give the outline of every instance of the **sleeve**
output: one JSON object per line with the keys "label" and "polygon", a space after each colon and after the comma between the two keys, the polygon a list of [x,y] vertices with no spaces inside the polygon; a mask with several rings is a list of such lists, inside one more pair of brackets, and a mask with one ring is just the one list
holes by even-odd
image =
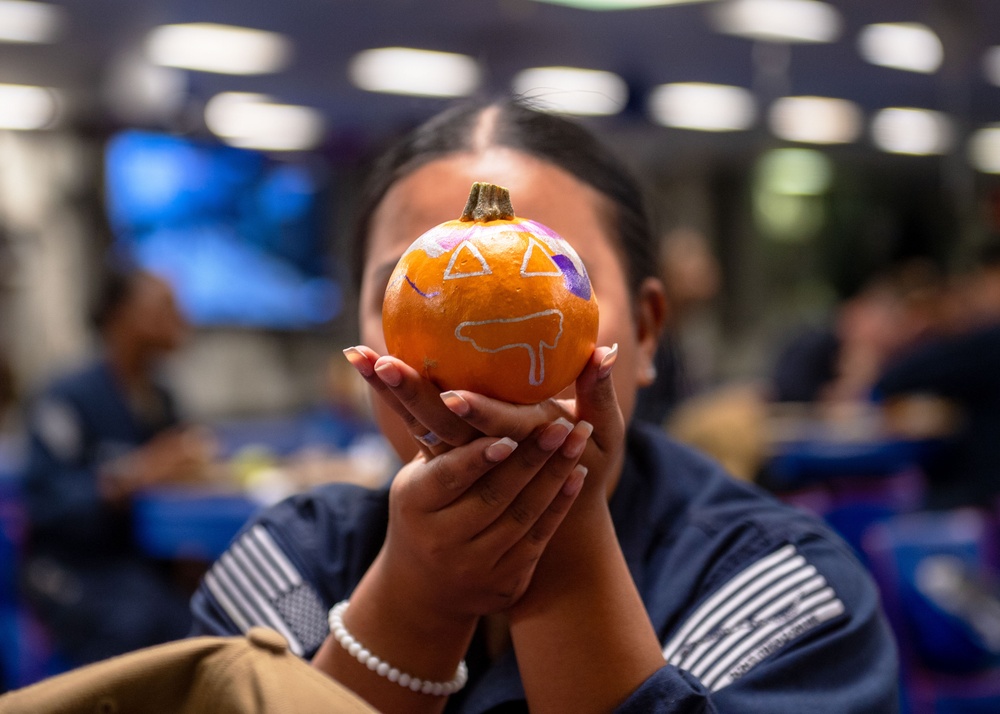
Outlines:
{"label": "sleeve", "polygon": [[103,501],[98,488],[94,465],[89,462],[86,430],[78,411],[70,401],[56,396],[47,396],[32,406],[28,415],[28,451],[25,478],[26,499],[33,528],[55,537],[63,533],[75,542],[84,543],[100,540],[105,530]]}
{"label": "sleeve", "polygon": [[194,635],[238,635],[257,625],[275,629],[285,637],[293,653],[310,658],[328,635],[327,612],[336,601],[348,596],[367,568],[380,544],[384,518],[378,505],[380,499],[367,497],[363,488],[334,483],[329,488],[295,496],[261,512],[247,523],[222,556],[207,571],[191,601]]}
{"label": "sleeve", "polygon": [[701,602],[669,636],[664,648],[665,664],[618,708],[620,714],[710,712],[789,714],[813,710],[875,714],[898,711],[898,679],[895,643],[882,615],[876,589],[861,567],[835,544],[815,536],[794,544],[789,543],[754,561],[703,596]]}

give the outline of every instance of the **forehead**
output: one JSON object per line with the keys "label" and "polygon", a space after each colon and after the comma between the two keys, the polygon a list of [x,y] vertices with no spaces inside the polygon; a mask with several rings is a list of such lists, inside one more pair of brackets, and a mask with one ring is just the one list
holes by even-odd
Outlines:
{"label": "forehead", "polygon": [[425,231],[442,222],[459,218],[473,181],[496,183],[509,189],[515,214],[547,225],[571,243],[586,261],[601,259],[615,252],[608,201],[603,195],[566,172],[548,163],[510,149],[490,149],[482,153],[454,155],[438,159],[419,168],[395,184],[386,195],[373,216],[368,249],[368,266],[397,258],[409,244]]}

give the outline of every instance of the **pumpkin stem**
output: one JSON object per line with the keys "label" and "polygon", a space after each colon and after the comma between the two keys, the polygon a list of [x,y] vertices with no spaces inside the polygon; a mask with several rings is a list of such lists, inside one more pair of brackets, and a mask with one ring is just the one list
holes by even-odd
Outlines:
{"label": "pumpkin stem", "polygon": [[514,214],[508,189],[493,184],[481,182],[475,182],[472,186],[467,203],[460,218],[461,221],[474,221],[481,222],[497,220],[510,220],[514,218]]}

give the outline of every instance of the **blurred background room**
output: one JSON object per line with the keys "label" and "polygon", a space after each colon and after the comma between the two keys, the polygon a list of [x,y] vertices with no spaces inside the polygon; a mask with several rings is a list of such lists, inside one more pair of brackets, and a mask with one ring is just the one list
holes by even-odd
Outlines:
{"label": "blurred background room", "polygon": [[[653,385],[641,395],[637,415],[717,457],[734,474],[828,520],[872,571],[900,646],[906,712],[1000,712],[1000,10],[994,0],[379,0],[52,0],[0,0],[0,692],[110,653],[182,635],[185,623],[167,615],[255,508],[330,479],[381,487],[394,471],[394,459],[371,422],[365,386],[340,353],[357,340],[348,235],[367,160],[391,140],[462,96],[515,94],[590,125],[616,148],[648,187],[670,305]],[[157,614],[121,618],[135,598],[148,598]],[[129,376],[116,392],[108,373]],[[151,589],[122,596],[136,581]]]}

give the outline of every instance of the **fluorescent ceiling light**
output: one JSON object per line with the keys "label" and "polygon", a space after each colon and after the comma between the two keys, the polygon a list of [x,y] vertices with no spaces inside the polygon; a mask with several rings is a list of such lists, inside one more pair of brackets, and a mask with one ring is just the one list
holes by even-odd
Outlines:
{"label": "fluorescent ceiling light", "polygon": [[828,4],[814,0],[731,0],[715,8],[712,17],[715,27],[721,32],[753,39],[784,42],[807,42],[818,43],[835,41],[840,36],[842,21],[839,12]]}
{"label": "fluorescent ceiling light", "polygon": [[317,147],[322,140],[324,131],[323,117],[318,110],[309,107],[274,103],[270,97],[259,94],[229,92],[216,95],[205,105],[205,123],[211,131],[229,144],[240,147],[264,150],[285,151],[307,150]]}
{"label": "fluorescent ceiling light", "polygon": [[435,97],[450,97],[467,96],[476,90],[480,84],[481,74],[478,63],[471,57],[459,54],[401,47],[388,47],[362,51],[353,57],[348,68],[349,77],[356,86],[367,91]]}
{"label": "fluorescent ceiling light", "polygon": [[821,144],[847,143],[855,140],[860,134],[862,126],[862,114],[856,104],[847,100],[808,96],[781,98],[772,105],[770,116],[771,129],[777,137],[790,141]]}
{"label": "fluorescent ceiling light", "polygon": [[931,73],[937,71],[943,60],[943,46],[937,35],[927,26],[917,23],[883,23],[868,25],[862,29],[858,38],[858,48],[863,58],[872,64],[914,72]]}
{"label": "fluorescent ceiling light", "polygon": [[968,149],[970,161],[975,168],[984,173],[1000,174],[1000,124],[994,124],[977,130],[971,137]]}
{"label": "fluorescent ceiling light", "polygon": [[872,122],[872,135],[875,145],[886,152],[913,155],[933,155],[946,153],[953,143],[954,132],[951,121],[942,113],[928,110],[911,108],[886,108],[877,113]]}
{"label": "fluorescent ceiling light", "polygon": [[819,196],[825,194],[833,183],[833,170],[830,160],[822,153],[813,149],[797,148],[783,148],[770,151],[762,158],[758,168],[758,177],[764,190],[783,196]]}
{"label": "fluorescent ceiling light", "polygon": [[1000,46],[995,46],[988,49],[983,58],[983,68],[986,79],[993,85],[1000,86]]}
{"label": "fluorescent ceiling light", "polygon": [[670,5],[689,4],[712,1],[713,0],[534,0],[538,2],[567,6],[580,9],[600,11],[622,10]]}
{"label": "fluorescent ceiling light", "polygon": [[293,48],[289,39],[283,35],[267,31],[209,23],[192,23],[160,26],[151,31],[146,40],[146,54],[152,62],[160,65],[200,71],[239,75],[265,74],[279,71],[289,64]]}
{"label": "fluorescent ceiling light", "polygon": [[580,115],[609,115],[619,113],[624,107],[628,98],[628,88],[623,79],[611,72],[570,67],[541,67],[523,70],[514,77],[512,87],[514,93],[527,99],[535,106],[544,111]]}
{"label": "fluorescent ceiling light", "polygon": [[671,127],[708,131],[733,131],[749,129],[753,124],[757,114],[756,104],[751,92],[741,87],[692,82],[666,84],[656,87],[651,94],[649,110],[658,123]]}
{"label": "fluorescent ceiling light", "polygon": [[0,84],[0,129],[21,130],[32,130],[41,129],[51,126],[57,117],[59,110],[58,96],[54,90],[48,88],[28,85]]}
{"label": "fluorescent ceiling light", "polygon": [[47,4],[22,0],[0,0],[0,42],[43,43],[54,41],[62,29],[64,18],[62,8]]}

